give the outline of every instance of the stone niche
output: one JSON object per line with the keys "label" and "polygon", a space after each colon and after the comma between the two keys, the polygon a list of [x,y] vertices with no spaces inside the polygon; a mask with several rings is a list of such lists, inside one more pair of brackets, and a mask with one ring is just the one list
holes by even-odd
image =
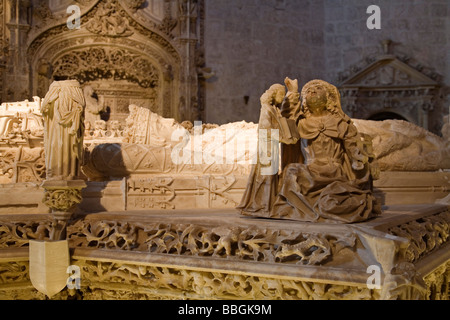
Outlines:
{"label": "stone niche", "polygon": [[440,85],[435,74],[428,75],[416,69],[395,55],[389,53],[389,41],[384,41],[384,47],[385,53],[375,58],[366,58],[366,66],[353,66],[346,73],[345,79],[339,86],[342,97],[342,105],[345,112],[354,118],[372,120],[381,120],[394,119],[408,121],[438,134],[440,130],[435,124],[441,120],[433,118],[437,117],[432,111],[439,111],[441,107],[440,94]]}
{"label": "stone niche", "polygon": [[[203,1],[153,0],[136,0],[132,1],[116,0],[79,0],[75,1],[63,0],[47,0],[43,1],[28,1],[28,6],[21,2],[7,1],[1,16],[7,23],[8,29],[4,36],[10,53],[5,64],[2,92],[3,101],[18,101],[35,96],[44,97],[52,80],[77,79],[83,87],[90,86],[105,105],[104,120],[116,120],[123,122],[128,114],[128,105],[133,104],[146,108],[164,116],[184,120],[198,119],[202,117],[198,101],[199,92],[197,67],[202,58],[202,38]],[[71,15],[65,11],[71,5],[79,6],[81,13],[79,28],[71,28]],[[17,21],[13,13],[18,11],[27,18]],[[14,38],[19,38],[21,44],[16,48]]]}

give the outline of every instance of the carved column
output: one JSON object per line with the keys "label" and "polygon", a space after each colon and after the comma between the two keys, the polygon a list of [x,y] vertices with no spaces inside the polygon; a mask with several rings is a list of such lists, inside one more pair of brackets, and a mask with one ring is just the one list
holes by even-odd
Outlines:
{"label": "carved column", "polygon": [[4,89],[8,91],[7,99],[11,101],[18,100],[22,100],[30,98],[27,60],[26,57],[26,42],[28,33],[30,29],[30,14],[31,2],[28,0],[8,0],[5,12],[6,21],[6,25],[9,30],[9,53],[8,66],[9,70],[6,79]]}
{"label": "carved column", "polygon": [[184,47],[184,79],[182,80],[184,84],[183,93],[186,112],[184,116],[188,119],[179,119],[182,120],[201,120],[201,115],[199,111],[198,100],[198,79],[196,59],[196,46],[198,42],[197,32],[198,5],[197,0],[179,0],[179,13],[180,35],[179,41]]}

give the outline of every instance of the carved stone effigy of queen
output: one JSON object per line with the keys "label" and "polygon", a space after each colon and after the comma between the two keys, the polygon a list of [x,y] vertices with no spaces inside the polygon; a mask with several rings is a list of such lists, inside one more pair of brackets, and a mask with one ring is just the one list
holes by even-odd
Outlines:
{"label": "carved stone effigy of queen", "polygon": [[45,133],[44,134],[44,144],[47,175],[45,180],[75,180],[80,178],[80,167],[83,155],[84,117],[85,99],[82,90],[78,81],[74,80],[65,80],[63,81],[54,81],[51,85],[41,105],[41,112],[44,118]]}
{"label": "carved stone effigy of queen", "polygon": [[[254,166],[241,202],[238,208],[243,215],[281,219],[288,219],[312,222],[347,223],[361,222],[381,214],[380,206],[372,193],[372,182],[378,173],[374,155],[370,153],[371,140],[359,133],[349,117],[342,111],[339,92],[336,87],[322,80],[314,80],[307,83],[301,91],[301,100],[298,91],[297,80],[285,79],[288,90],[283,102],[270,106],[274,111],[270,113],[271,119],[265,119],[265,123],[270,123],[272,128],[280,131],[282,171],[279,176],[277,172],[270,176],[265,175],[258,169],[259,163]],[[283,126],[283,121],[292,124]]]}

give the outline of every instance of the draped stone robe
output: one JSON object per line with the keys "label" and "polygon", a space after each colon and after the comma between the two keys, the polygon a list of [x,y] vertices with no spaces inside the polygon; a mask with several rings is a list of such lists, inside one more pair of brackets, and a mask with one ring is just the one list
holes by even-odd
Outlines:
{"label": "draped stone robe", "polygon": [[298,127],[301,139],[303,162],[289,163],[283,171],[279,186],[278,195],[271,212],[270,218],[285,218],[304,221],[349,223],[364,221],[379,214],[379,209],[371,190],[371,180],[369,163],[356,171],[352,166],[353,161],[361,152],[360,136],[349,118],[336,113],[318,117],[302,117],[298,123]]}
{"label": "draped stone robe", "polygon": [[41,112],[44,118],[44,144],[46,164],[47,180],[72,180],[80,178],[80,166],[82,162],[83,148],[85,99],[79,83],[75,80],[66,80],[64,81],[54,81],[51,85],[41,105]]}
{"label": "draped stone robe", "polygon": [[[352,166],[352,162],[362,152],[359,135],[356,128],[347,116],[335,113],[319,117],[306,117],[301,114],[298,124],[298,130],[301,139],[299,143],[285,139],[285,143],[282,158],[290,161],[283,164],[283,170],[280,177],[276,174],[269,176],[264,176],[259,173],[260,162],[253,167],[241,204],[237,207],[243,215],[271,218],[286,219],[314,222],[349,223],[364,221],[379,214],[381,210],[372,194],[370,168],[368,163],[356,171]],[[275,116],[273,112],[269,115]]]}

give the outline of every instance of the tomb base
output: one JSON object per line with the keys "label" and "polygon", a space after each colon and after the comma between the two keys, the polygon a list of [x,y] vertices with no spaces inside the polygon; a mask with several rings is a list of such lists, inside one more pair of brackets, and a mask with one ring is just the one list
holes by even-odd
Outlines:
{"label": "tomb base", "polygon": [[[72,264],[80,268],[80,289],[66,289],[52,298],[105,299],[351,299],[449,299],[450,261],[449,239],[450,207],[442,205],[426,204],[422,205],[394,205],[385,207],[381,216],[363,223],[342,225],[338,224],[310,223],[242,217],[233,209],[201,209],[103,212],[90,214],[76,215],[67,229]],[[20,215],[0,215],[0,297],[4,299],[36,299],[45,298],[32,287],[29,279],[28,240],[35,239],[46,240],[48,224],[51,218],[48,214]]]}

